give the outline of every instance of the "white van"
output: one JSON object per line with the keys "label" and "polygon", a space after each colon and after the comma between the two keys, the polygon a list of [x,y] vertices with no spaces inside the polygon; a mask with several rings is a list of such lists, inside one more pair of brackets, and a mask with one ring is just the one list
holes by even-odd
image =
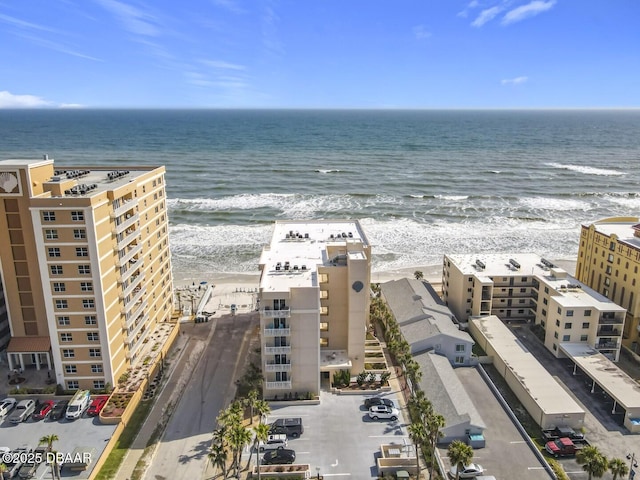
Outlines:
{"label": "white van", "polygon": [[74,420],[81,417],[84,412],[86,411],[89,406],[90,402],[90,390],[78,390],[69,402],[66,410],[65,417],[68,420]]}

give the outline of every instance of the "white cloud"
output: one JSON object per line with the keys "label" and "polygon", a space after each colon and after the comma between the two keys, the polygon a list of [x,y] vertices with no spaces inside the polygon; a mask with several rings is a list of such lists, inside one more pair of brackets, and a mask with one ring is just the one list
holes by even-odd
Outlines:
{"label": "white cloud", "polygon": [[463,10],[457,14],[459,16],[465,18],[469,15],[469,10],[471,10],[479,6],[479,2],[476,0],[471,0]]}
{"label": "white cloud", "polygon": [[135,7],[116,0],[97,0],[104,8],[112,13],[123,25],[125,29],[134,34],[146,36],[157,36],[161,33],[157,25],[158,22],[156,17]]}
{"label": "white cloud", "polygon": [[40,97],[33,95],[15,95],[7,91],[0,91],[0,108],[26,108],[49,107],[54,106],[53,102],[48,101]]}
{"label": "white cloud", "polygon": [[64,109],[76,109],[85,108],[85,105],[72,103],[67,103],[69,104],[64,103],[59,105],[59,108]]}
{"label": "white cloud", "polygon": [[247,12],[243,8],[239,6],[237,1],[231,0],[213,0],[212,3],[229,11],[236,14],[241,14]]}
{"label": "white cloud", "polygon": [[217,60],[202,60],[201,62],[205,65],[214,68],[218,69],[231,70],[245,70],[246,68],[245,66]]}
{"label": "white cloud", "polygon": [[481,11],[479,16],[470,24],[475,27],[480,27],[494,18],[503,11],[503,7],[499,6],[495,6]]}
{"label": "white cloud", "polygon": [[501,84],[504,85],[517,85],[522,84],[528,81],[528,77],[526,76],[520,76],[514,78],[501,80]]}
{"label": "white cloud", "polygon": [[415,36],[415,38],[419,40],[431,37],[432,33],[428,31],[424,25],[419,25],[413,28],[413,32]]}
{"label": "white cloud", "polygon": [[555,4],[557,0],[542,1],[544,0],[534,0],[529,3],[513,9],[506,13],[501,22],[502,25],[508,25],[539,14],[552,8]]}
{"label": "white cloud", "polygon": [[29,22],[21,20],[17,18],[2,14],[0,14],[0,21],[4,22],[17,27],[34,30],[38,30],[57,33],[56,31],[50,28]]}

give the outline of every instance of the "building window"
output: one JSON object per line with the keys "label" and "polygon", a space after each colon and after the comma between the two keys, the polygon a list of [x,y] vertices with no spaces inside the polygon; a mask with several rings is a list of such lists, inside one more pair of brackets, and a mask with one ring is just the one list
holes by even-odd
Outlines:
{"label": "building window", "polygon": [[568,317],[570,317],[574,315],[574,311],[572,310],[567,310],[566,315]]}
{"label": "building window", "polygon": [[96,332],[88,332],[87,335],[87,340],[90,341],[97,341],[99,340],[98,333]]}
{"label": "building window", "polygon": [[557,339],[558,339],[559,336],[557,331],[555,332],[554,333],[554,338]]}
{"label": "building window", "polygon": [[84,219],[84,215],[83,211],[72,211],[71,214],[71,220],[74,221],[83,221]]}
{"label": "building window", "polygon": [[541,312],[542,316],[546,316],[547,312],[546,309],[542,309]]}
{"label": "building window", "polygon": [[66,326],[70,325],[70,317],[68,316],[58,316],[57,318],[57,322],[59,326]]}
{"label": "building window", "polygon": [[75,353],[74,349],[63,349],[62,351],[64,359],[65,358],[73,358],[75,357]]}
{"label": "building window", "polygon": [[526,288],[520,288],[520,292],[523,293],[527,292],[526,291]]}
{"label": "building window", "polygon": [[80,282],[81,290],[82,291],[84,292],[93,291],[93,289],[92,282]]}
{"label": "building window", "polygon": [[543,298],[543,304],[547,305],[548,304],[548,300],[547,298]]}
{"label": "building window", "polygon": [[546,287],[545,286],[544,291],[547,295],[549,293],[549,289],[550,288]]}
{"label": "building window", "polygon": [[554,351],[557,351],[557,345],[554,343],[552,346],[552,347]]}
{"label": "building window", "polygon": [[562,311],[561,307],[558,307],[557,309],[557,313],[560,315],[562,315]]}
{"label": "building window", "polygon": [[73,341],[71,333],[61,333],[60,336],[61,342],[71,342]]}
{"label": "building window", "polygon": [[564,324],[564,328],[567,329],[571,329],[572,327],[572,323],[570,322],[568,322]]}
{"label": "building window", "polygon": [[85,316],[85,324],[88,325],[95,325],[97,324],[96,317],[95,315],[87,315],[89,316]]}
{"label": "building window", "polygon": [[613,254],[609,254],[607,260],[608,262],[612,263],[614,259],[614,255]]}
{"label": "building window", "polygon": [[78,273],[82,275],[87,275],[91,273],[90,266],[91,265],[78,265]]}
{"label": "building window", "polygon": [[592,311],[589,309],[588,309],[584,311],[584,316],[591,316]]}
{"label": "building window", "polygon": [[61,248],[55,247],[49,247],[48,250],[48,256],[51,257],[59,257],[61,256],[60,249]]}
{"label": "building window", "polygon": [[588,335],[581,335],[580,337],[580,341],[583,342],[589,341],[588,340]]}
{"label": "building window", "polygon": [[321,322],[320,325],[320,331],[327,331],[329,330],[329,326],[328,322]]}
{"label": "building window", "polygon": [[88,248],[86,247],[76,247],[76,256],[79,257],[87,257],[88,255]]}
{"label": "building window", "polygon": [[65,365],[65,373],[68,374],[73,374],[77,373],[77,366],[75,365]]}
{"label": "building window", "polygon": [[61,309],[67,309],[68,307],[68,303],[66,299],[56,299],[55,302],[56,308]]}
{"label": "building window", "polygon": [[54,292],[65,292],[66,290],[66,286],[64,282],[53,282],[53,288]]}
{"label": "building window", "polygon": [[570,340],[570,335],[564,335],[563,338],[563,342],[569,342]]}
{"label": "building window", "polygon": [[89,356],[92,357],[101,357],[101,349],[99,348],[90,348],[89,351]]}
{"label": "building window", "polygon": [[556,322],[556,326],[559,327],[560,325],[560,320],[557,319]]}
{"label": "building window", "polygon": [[58,239],[58,231],[54,229],[46,229],[45,232],[45,238],[48,240],[53,240]]}
{"label": "building window", "polygon": [[52,265],[51,264],[50,269],[52,275],[62,275],[63,273],[63,267],[60,265]]}
{"label": "building window", "polygon": [[321,336],[320,341],[320,347],[324,347],[325,348],[329,346],[329,342],[327,338],[322,338]]}
{"label": "building window", "polygon": [[91,372],[94,373],[101,373],[103,372],[103,368],[101,364],[92,364],[91,367]]}
{"label": "building window", "polygon": [[79,389],[79,381],[75,380],[68,380],[67,383],[67,389],[70,390],[75,390]]}
{"label": "building window", "polygon": [[73,230],[74,234],[74,239],[86,239],[86,231],[83,229],[75,229]]}
{"label": "building window", "polygon": [[97,381],[93,381],[93,388],[96,389],[104,389],[105,387],[105,382],[102,380],[95,380]]}
{"label": "building window", "polygon": [[95,308],[95,301],[92,299],[83,299],[82,301],[84,310],[85,309],[91,309]]}
{"label": "building window", "polygon": [[583,322],[582,324],[582,328],[584,329],[588,329],[590,325],[590,323],[588,322]]}
{"label": "building window", "polygon": [[56,220],[56,216],[54,211],[42,211],[43,221],[47,222],[51,222]]}
{"label": "building window", "polygon": [[605,277],[604,282],[605,286],[610,286],[610,279],[607,277]]}
{"label": "building window", "polygon": [[612,273],[612,267],[609,265],[608,265],[605,270],[605,272],[608,276],[609,275]]}
{"label": "building window", "polygon": [[458,352],[465,352],[466,350],[466,345],[464,344],[456,344],[455,351]]}
{"label": "building window", "polygon": [[455,363],[458,364],[463,364],[465,360],[464,356],[456,356],[455,359]]}

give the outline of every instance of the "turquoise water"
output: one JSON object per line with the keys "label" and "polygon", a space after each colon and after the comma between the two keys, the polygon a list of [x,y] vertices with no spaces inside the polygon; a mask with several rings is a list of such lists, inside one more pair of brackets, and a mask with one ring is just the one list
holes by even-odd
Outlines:
{"label": "turquoise water", "polygon": [[572,258],[576,255],[580,225],[607,216],[638,215],[640,204],[638,163],[640,156],[640,111],[326,111],[232,110],[139,111],[117,110],[0,110],[0,158],[39,158],[46,153],[60,165],[166,165],[174,267],[198,271],[255,272],[260,250],[270,237],[271,225],[275,219],[304,219],[359,218],[374,246],[374,271],[440,263],[443,254],[488,251],[532,251],[551,258]]}

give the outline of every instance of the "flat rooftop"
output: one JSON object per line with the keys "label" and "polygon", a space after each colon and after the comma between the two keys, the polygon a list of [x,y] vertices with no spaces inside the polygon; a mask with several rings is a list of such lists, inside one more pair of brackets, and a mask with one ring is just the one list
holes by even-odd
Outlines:
{"label": "flat rooftop", "polygon": [[578,404],[513,334],[503,322],[496,316],[488,316],[469,320],[487,339],[500,357],[541,409],[548,415],[577,414],[585,412]]}
{"label": "flat rooftop", "polygon": [[[318,285],[317,271],[319,266],[335,266],[347,264],[347,254],[351,260],[361,260],[366,258],[364,251],[357,249],[349,251],[348,244],[359,245],[368,248],[369,243],[358,221],[350,220],[324,221],[276,221],[270,245],[263,250],[260,261],[262,267],[261,288],[265,291],[280,291],[297,287],[314,287]],[[344,255],[330,257],[327,249],[333,245],[344,251]]]}
{"label": "flat rooftop", "polygon": [[564,307],[592,307],[602,310],[622,312],[626,310],[619,306],[601,294],[576,279],[561,268],[537,254],[529,253],[504,253],[506,254],[452,255],[446,255],[465,275],[474,275],[489,282],[491,278],[515,276],[519,277],[528,276],[536,277],[539,281],[555,291],[554,300]]}
{"label": "flat rooftop", "polygon": [[582,370],[608,393],[613,398],[628,411],[635,410],[637,415],[640,410],[640,385],[632,378],[618,367],[617,365],[602,354],[589,346],[582,343],[559,343],[560,349],[568,355]]}
{"label": "flat rooftop", "polygon": [[640,238],[635,236],[633,227],[640,224],[640,218],[636,217],[623,217],[621,218],[616,218],[604,219],[593,223],[596,231],[608,236],[615,235],[617,236],[619,241],[633,246],[640,249]]}

